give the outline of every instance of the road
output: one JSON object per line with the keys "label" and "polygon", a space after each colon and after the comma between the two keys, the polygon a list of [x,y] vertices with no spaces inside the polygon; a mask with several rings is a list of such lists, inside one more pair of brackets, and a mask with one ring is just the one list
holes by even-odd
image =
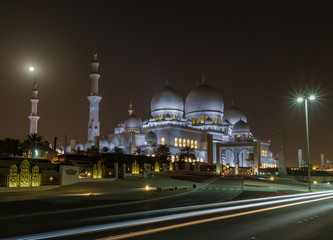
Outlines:
{"label": "road", "polygon": [[[120,239],[192,239],[275,239],[333,239],[333,230],[331,226],[333,211],[333,191],[326,191],[269,197],[258,199],[251,199],[225,202],[221,201],[238,193],[241,185],[239,179],[223,179],[219,178],[197,190],[189,193],[156,200],[125,204],[112,207],[103,207],[78,211],[62,213],[37,215],[0,220],[1,234],[8,239],[89,239],[111,240]],[[14,230],[12,226],[17,226]]]}
{"label": "road", "polygon": [[[242,184],[240,179],[230,178],[216,178],[201,188],[197,188],[190,192],[185,192],[181,194],[154,200],[135,202],[122,204],[118,204],[111,206],[99,206],[86,209],[84,208],[71,211],[51,213],[38,213],[30,215],[15,216],[7,218],[0,218],[0,223],[1,229],[0,234],[0,238],[28,235],[28,234],[39,233],[78,227],[121,221],[125,219],[141,217],[143,215],[147,215],[147,211],[151,211],[153,215],[160,209],[167,209],[202,204],[206,204],[224,201],[235,196],[241,192]],[[143,214],[137,215],[138,212],[146,212]],[[150,195],[149,191],[144,194]]]}

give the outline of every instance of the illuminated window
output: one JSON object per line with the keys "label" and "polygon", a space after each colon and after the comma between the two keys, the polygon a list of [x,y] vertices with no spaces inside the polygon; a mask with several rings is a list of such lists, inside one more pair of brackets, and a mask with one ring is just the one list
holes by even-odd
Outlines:
{"label": "illuminated window", "polygon": [[163,114],[163,120],[165,120],[165,114]]}
{"label": "illuminated window", "polygon": [[173,120],[173,114],[171,114],[171,120]]}
{"label": "illuminated window", "polygon": [[221,124],[221,119],[219,117],[218,122],[218,124]]}
{"label": "illuminated window", "polygon": [[161,145],[164,145],[165,143],[165,138],[163,136],[161,139]]}
{"label": "illuminated window", "polygon": [[195,124],[195,118],[192,118],[192,124]]}
{"label": "illuminated window", "polygon": [[191,140],[187,139],[187,147],[190,147],[190,141]]}
{"label": "illuminated window", "polygon": [[182,147],[182,138],[179,138],[178,143],[179,147]]}
{"label": "illuminated window", "polygon": [[215,124],[217,124],[217,118],[215,118]]}
{"label": "illuminated window", "polygon": [[163,119],[162,118],[161,114],[160,116],[159,114],[159,120]]}
{"label": "illuminated window", "polygon": [[265,150],[261,150],[261,156],[263,157],[267,157],[267,151]]}
{"label": "illuminated window", "polygon": [[155,120],[158,121],[158,116],[157,117],[156,115]]}
{"label": "illuminated window", "polygon": [[194,142],[195,141],[191,140],[191,148],[194,148]]}
{"label": "illuminated window", "polygon": [[211,119],[212,123],[214,123],[214,118],[213,117],[209,118]]}
{"label": "illuminated window", "polygon": [[178,116],[178,120],[180,121],[180,116]]}
{"label": "illuminated window", "polygon": [[196,139],[195,141],[195,149],[199,148],[198,147],[198,143]]}
{"label": "illuminated window", "polygon": [[206,120],[210,117],[206,116],[205,119]]}
{"label": "illuminated window", "polygon": [[204,117],[201,117],[200,123],[203,124],[204,124]]}
{"label": "illuminated window", "polygon": [[174,143],[175,147],[178,147],[178,138],[175,138]]}
{"label": "illuminated window", "polygon": [[186,139],[183,139],[183,147],[186,147]]}
{"label": "illuminated window", "polygon": [[199,118],[197,118],[196,121],[197,124],[199,124]]}

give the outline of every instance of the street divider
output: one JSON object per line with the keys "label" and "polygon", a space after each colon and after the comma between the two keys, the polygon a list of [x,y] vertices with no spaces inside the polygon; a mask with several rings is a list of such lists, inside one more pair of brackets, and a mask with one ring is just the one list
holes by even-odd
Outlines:
{"label": "street divider", "polygon": [[156,190],[159,191],[170,191],[185,190],[189,190],[189,187],[187,186],[178,186],[172,187],[168,186],[170,187],[156,187]]}

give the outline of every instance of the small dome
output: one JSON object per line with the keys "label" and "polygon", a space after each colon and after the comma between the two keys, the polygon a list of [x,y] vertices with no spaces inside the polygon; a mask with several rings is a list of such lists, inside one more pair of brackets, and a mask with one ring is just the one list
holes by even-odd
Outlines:
{"label": "small dome", "polygon": [[101,141],[100,139],[100,149],[102,149],[104,147],[109,147],[109,144],[107,140],[106,139],[102,139]]}
{"label": "small dome", "polygon": [[157,144],[157,137],[155,133],[151,131],[147,133],[145,137],[145,144],[149,145],[156,144]]}
{"label": "small dome", "polygon": [[249,134],[250,132],[250,128],[248,124],[242,120],[239,120],[234,126],[232,130],[232,134],[234,135],[241,134]]}
{"label": "small dome", "polygon": [[66,145],[65,149],[66,153],[71,153],[71,145],[70,144],[66,144]]}
{"label": "small dome", "polygon": [[236,124],[239,120],[241,120],[245,122],[247,122],[247,119],[244,113],[238,108],[234,106],[229,107],[231,108],[225,109],[224,114],[224,119],[229,121],[232,125]]}
{"label": "small dome", "polygon": [[132,131],[130,130],[136,131],[140,131],[142,127],[142,122],[141,118],[137,116],[134,114],[133,114],[127,118],[124,123],[125,132],[126,131]]}
{"label": "small dome", "polygon": [[75,147],[75,150],[78,151],[84,151],[84,145],[81,143],[77,143]]}
{"label": "small dome", "polygon": [[89,149],[94,146],[94,142],[90,140],[91,141],[88,141],[85,145],[85,150]]}
{"label": "small dome", "polygon": [[176,111],[181,112],[180,115],[184,110],[184,101],[182,97],[175,89],[168,86],[165,86],[159,90],[154,94],[152,99],[151,102],[151,113],[152,117],[157,115],[159,111],[165,111],[166,113],[169,111]]}
{"label": "small dome", "polygon": [[188,114],[200,112],[214,112],[222,114],[224,109],[224,102],[222,97],[220,93],[214,88],[206,84],[201,84],[201,85],[192,90],[187,96],[186,98],[185,105],[185,112],[186,116]]}

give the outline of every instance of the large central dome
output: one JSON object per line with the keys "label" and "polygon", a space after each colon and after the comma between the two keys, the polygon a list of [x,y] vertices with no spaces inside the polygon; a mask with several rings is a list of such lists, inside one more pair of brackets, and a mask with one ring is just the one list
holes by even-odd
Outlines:
{"label": "large central dome", "polygon": [[154,117],[161,114],[164,114],[165,116],[173,114],[176,115],[183,115],[184,107],[184,101],[180,94],[174,89],[168,86],[165,86],[156,92],[153,97],[151,101],[151,115]]}
{"label": "large central dome", "polygon": [[206,84],[202,84],[191,91],[188,95],[185,102],[185,114],[187,115],[192,113],[211,112],[219,113],[223,114],[224,106],[224,102],[222,97],[220,93],[214,88]]}

